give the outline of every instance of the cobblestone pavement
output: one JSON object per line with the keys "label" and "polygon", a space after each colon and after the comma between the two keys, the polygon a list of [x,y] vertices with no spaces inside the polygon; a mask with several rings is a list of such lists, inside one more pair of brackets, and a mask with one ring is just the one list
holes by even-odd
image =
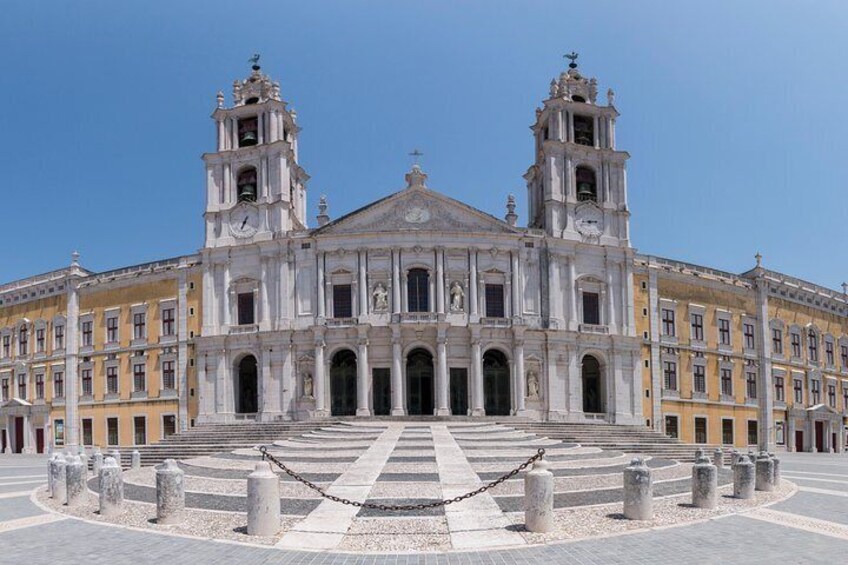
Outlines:
{"label": "cobblestone pavement", "polygon": [[695,560],[700,563],[840,563],[848,550],[848,458],[844,455],[814,454],[781,454],[783,476],[798,484],[800,492],[788,500],[747,513],[674,528],[649,530],[627,535],[514,549],[429,554],[371,555],[298,551],[177,537],[95,524],[46,513],[30,501],[31,491],[45,474],[45,459],[40,456],[0,456],[0,564],[52,565],[65,563],[108,564],[178,563],[190,565],[215,563],[368,564],[492,564],[541,562],[590,564],[599,563],[686,563]]}

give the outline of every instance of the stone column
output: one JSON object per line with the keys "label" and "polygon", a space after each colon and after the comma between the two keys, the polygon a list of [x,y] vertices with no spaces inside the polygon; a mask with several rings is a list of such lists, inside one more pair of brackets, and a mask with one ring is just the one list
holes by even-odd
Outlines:
{"label": "stone column", "polygon": [[548,253],[548,289],[549,317],[555,329],[560,329],[563,317],[562,310],[562,288],[560,278],[559,264],[556,254]]}
{"label": "stone column", "polygon": [[271,308],[269,286],[270,282],[269,269],[269,258],[260,256],[260,270],[259,293],[259,310],[258,323],[261,328],[266,331],[271,330],[272,316],[272,312]]}
{"label": "stone column", "polygon": [[608,318],[607,322],[610,327],[610,333],[617,333],[617,314],[615,304],[616,293],[614,290],[614,281],[610,266],[607,261],[605,265],[606,271],[606,282],[607,286],[606,301],[608,313]]}
{"label": "stone column", "polygon": [[437,362],[436,385],[436,401],[437,399],[436,412],[436,416],[445,416],[450,415],[450,410],[448,406],[448,376],[446,339],[445,330],[439,328],[437,339]]}
{"label": "stone column", "polygon": [[472,416],[485,416],[485,410],[483,384],[482,357],[480,338],[479,334],[475,335],[472,333],[471,341],[472,351]]}
{"label": "stone column", "polygon": [[185,506],[184,473],[179,467],[174,459],[166,459],[162,464],[156,467],[157,523],[161,525],[168,525],[180,523]]}
{"label": "stone column", "polygon": [[734,497],[741,499],[749,499],[754,496],[755,482],[755,475],[754,464],[751,463],[747,455],[740,455],[736,464],[733,468],[734,476]]}
{"label": "stone column", "polygon": [[67,286],[67,313],[65,337],[66,341],[65,370],[65,446],[73,448],[79,445],[79,393],[78,360],[79,310],[79,299],[77,286],[75,281],[68,281]]}
{"label": "stone column", "polygon": [[52,474],[53,494],[53,498],[60,504],[64,504],[67,500],[67,483],[66,470],[67,464],[65,456],[61,453],[58,453],[51,469]]}
{"label": "stone column", "polygon": [[524,359],[524,342],[522,337],[517,337],[514,346],[513,353],[514,357],[515,377],[514,381],[516,390],[515,399],[515,415],[522,415],[525,411],[525,399],[526,389]]}
{"label": "stone column", "polygon": [[314,386],[315,404],[316,415],[323,418],[326,414],[324,388],[325,390],[325,369],[324,350],[325,346],[323,336],[323,332],[315,334],[314,351],[314,377],[313,382]]}
{"label": "stone column", "polygon": [[113,457],[106,457],[99,475],[99,505],[100,515],[106,517],[114,516],[120,513],[123,500],[123,481],[120,467]]}
{"label": "stone column", "polygon": [[569,330],[576,331],[578,326],[576,302],[576,298],[575,283],[576,279],[575,270],[575,257],[570,255],[567,259],[568,269],[568,278],[567,283],[565,286],[567,295],[568,315],[569,322],[568,327]]}
{"label": "stone column", "polygon": [[629,466],[624,469],[624,493],[623,512],[626,518],[632,520],[653,520],[653,497],[651,471],[645,464],[644,460],[640,458],[634,458]]}
{"label": "stone column", "polygon": [[441,248],[437,248],[435,252],[436,254],[436,313],[441,314],[445,314],[445,292],[444,269],[444,250]]}
{"label": "stone column", "polygon": [[367,316],[369,312],[369,296],[367,282],[367,252],[364,250],[360,250],[359,253],[358,277],[359,295],[359,316]]}
{"label": "stone column", "polygon": [[401,296],[400,262],[401,255],[399,249],[392,249],[392,313],[399,313],[402,311],[401,306],[402,301]]}
{"label": "stone column", "polygon": [[85,480],[86,476],[85,470],[79,456],[70,456],[65,468],[66,476],[66,499],[68,507],[76,507],[83,503],[86,490]]}
{"label": "stone column", "polygon": [[317,255],[317,314],[318,318],[325,318],[326,316],[325,281],[324,268],[324,252],[319,252]]}
{"label": "stone column", "polygon": [[469,250],[469,284],[468,288],[469,294],[469,302],[468,307],[470,316],[475,317],[478,315],[478,308],[479,300],[478,296],[477,263],[477,250],[473,248]]}
{"label": "stone column", "polygon": [[370,384],[370,371],[368,357],[368,345],[367,328],[360,326],[359,329],[360,333],[358,341],[357,370],[357,408],[356,415],[366,417],[371,415],[369,398]]}
{"label": "stone column", "polygon": [[511,274],[512,282],[511,286],[512,306],[512,317],[514,318],[522,316],[521,297],[521,290],[522,286],[520,281],[519,270],[519,255],[517,251],[513,251],[511,254]]}
{"label": "stone column", "polygon": [[525,474],[525,490],[524,494],[525,510],[525,526],[528,531],[536,533],[544,533],[552,531],[554,527],[554,512],[553,501],[554,497],[553,474],[548,470],[550,465],[543,458],[535,463],[530,471]]}
{"label": "stone column", "polygon": [[392,401],[391,416],[405,416],[403,389],[402,352],[402,346],[399,328],[393,326],[392,347],[391,388],[391,395]]}
{"label": "stone column", "polygon": [[705,456],[701,456],[696,461],[692,469],[692,505],[698,508],[714,509],[717,504],[717,468],[709,463],[709,459]]}
{"label": "stone column", "polygon": [[141,459],[140,452],[136,449],[132,451],[131,462],[131,466],[132,470],[137,470],[141,468]]}
{"label": "stone column", "polygon": [[255,465],[255,471],[248,476],[247,483],[247,511],[248,517],[247,534],[255,536],[273,536],[280,530],[280,504],[279,477],[272,471],[268,462],[263,461]]}

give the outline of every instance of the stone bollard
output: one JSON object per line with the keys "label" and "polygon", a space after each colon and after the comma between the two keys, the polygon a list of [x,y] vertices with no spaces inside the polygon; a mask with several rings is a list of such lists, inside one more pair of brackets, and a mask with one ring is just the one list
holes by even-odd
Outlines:
{"label": "stone bollard", "polygon": [[247,531],[248,535],[261,536],[273,536],[280,530],[280,508],[279,477],[272,471],[269,462],[262,461],[256,464],[254,472],[249,475],[247,481],[247,494],[248,520]]}
{"label": "stone bollard", "polygon": [[755,473],[754,464],[750,461],[746,455],[740,455],[736,465],[734,467],[734,497],[741,499],[749,499],[753,497],[755,484]]}
{"label": "stone bollard", "polygon": [[651,472],[642,458],[634,458],[629,466],[624,469],[624,490],[624,514],[626,518],[633,520],[653,520],[653,500]]}
{"label": "stone bollard", "polygon": [[118,449],[114,449],[109,452],[109,456],[110,456],[115,459],[115,460],[119,467],[122,467],[122,464],[121,455]]}
{"label": "stone bollard", "polygon": [[716,448],[713,454],[713,462],[714,466],[718,469],[724,469],[724,456],[723,452],[721,448]]}
{"label": "stone bollard", "polygon": [[94,476],[99,477],[100,475],[100,470],[104,463],[104,458],[101,452],[98,451],[94,453],[93,459],[92,470]]}
{"label": "stone bollard", "polygon": [[100,515],[106,517],[114,516],[120,513],[123,500],[123,481],[121,473],[121,469],[113,457],[106,457],[99,471],[99,505]]}
{"label": "stone bollard", "polygon": [[773,475],[774,487],[776,488],[780,486],[780,459],[771,454],[773,465]]}
{"label": "stone bollard", "polygon": [[58,455],[52,454],[49,459],[47,463],[48,473],[48,495],[51,499],[53,496],[53,487],[54,473],[53,468]]}
{"label": "stone bollard", "polygon": [[755,490],[769,492],[774,490],[774,462],[769,458],[767,453],[761,452],[756,461],[756,469]]}
{"label": "stone bollard", "polygon": [[731,466],[735,466],[737,463],[739,459],[740,455],[738,450],[734,449],[733,449],[731,453]]}
{"label": "stone bollard", "polygon": [[[185,504],[184,479],[184,473],[178,466],[174,459],[166,459],[162,464],[156,467],[156,473],[157,523],[164,525],[176,524],[181,522]],[[279,504],[279,497],[276,502]]]}
{"label": "stone bollard", "polygon": [[131,462],[131,466],[133,470],[137,470],[141,468],[141,458],[140,454],[138,450],[133,450],[132,455]]}
{"label": "stone bollard", "polygon": [[704,449],[700,448],[697,448],[695,452],[695,459],[696,461],[700,458],[704,456]]}
{"label": "stone bollard", "polygon": [[705,456],[696,460],[692,470],[692,505],[698,508],[713,509],[717,506],[717,466],[710,464],[709,459]]}
{"label": "stone bollard", "polygon": [[553,496],[553,474],[548,470],[550,465],[544,458],[535,462],[531,470],[525,474],[524,496],[525,514],[525,526],[528,531],[538,533],[546,533],[552,531],[554,527]]}
{"label": "stone bollard", "polygon": [[67,506],[72,507],[79,506],[84,500],[84,496],[86,489],[85,478],[86,480],[86,471],[79,456],[72,456],[66,464],[66,494]]}
{"label": "stone bollard", "polygon": [[67,497],[66,468],[66,460],[64,454],[60,453],[56,455],[56,459],[52,468],[53,478],[53,498],[60,504],[65,504]]}
{"label": "stone bollard", "polygon": [[88,455],[84,453],[79,456],[82,464],[83,466],[83,471],[84,477],[87,477],[88,471],[89,459],[90,459]]}

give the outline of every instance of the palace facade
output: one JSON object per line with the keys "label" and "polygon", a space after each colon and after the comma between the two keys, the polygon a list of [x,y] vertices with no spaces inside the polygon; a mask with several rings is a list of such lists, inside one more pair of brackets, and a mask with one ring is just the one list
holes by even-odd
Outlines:
{"label": "palace facade", "polygon": [[84,269],[75,254],[69,267],[0,286],[0,435],[4,452],[41,452],[49,445],[124,446],[148,444],[197,424],[351,417],[409,416],[518,417],[547,420],[645,425],[692,443],[841,452],[846,444],[845,419],[848,414],[848,296],[765,268],[759,257],[751,271],[735,274],[637,253],[630,243],[625,167],[629,155],[615,146],[617,118],[612,90],[601,103],[596,80],[583,77],[574,63],[553,82],[532,127],[536,157],[525,175],[529,212],[526,226],[520,226],[513,197],[506,198],[504,219],[493,217],[427,186],[427,174],[413,165],[401,190],[332,220],[325,197],[320,198],[316,227],[308,228],[306,206],[308,175],[298,163],[299,124],[274,82],[255,65],[248,79],[235,82],[230,104],[219,92],[214,113],[217,149],[203,156],[206,168],[205,241],[197,254],[99,273]]}

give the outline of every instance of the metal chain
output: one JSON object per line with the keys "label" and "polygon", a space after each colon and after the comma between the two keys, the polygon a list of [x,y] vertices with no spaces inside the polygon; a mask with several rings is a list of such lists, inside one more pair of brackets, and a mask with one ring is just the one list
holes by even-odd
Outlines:
{"label": "metal chain", "polygon": [[346,505],[363,508],[385,511],[405,511],[435,508],[444,506],[465,500],[482,493],[508,480],[524,470],[536,461],[543,458],[545,450],[541,448],[531,457],[514,469],[495,480],[475,490],[454,498],[424,504],[406,505],[388,505],[354,501],[342,498],[326,493],[323,489],[296,473],[275,457],[269,453],[266,445],[256,447],[262,454],[263,460],[268,460],[276,465],[292,478],[316,492],[323,498]]}

